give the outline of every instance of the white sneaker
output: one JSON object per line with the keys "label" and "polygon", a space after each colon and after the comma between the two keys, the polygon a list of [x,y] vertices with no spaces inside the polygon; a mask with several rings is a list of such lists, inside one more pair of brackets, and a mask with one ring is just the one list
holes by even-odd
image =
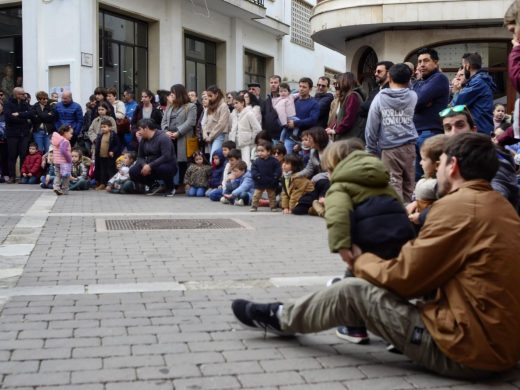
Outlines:
{"label": "white sneaker", "polygon": [[240,199],[236,201],[235,204],[235,205],[240,206],[244,206],[244,200],[242,199]]}
{"label": "white sneaker", "polygon": [[220,200],[221,203],[224,204],[230,204],[230,201],[224,197],[221,197]]}

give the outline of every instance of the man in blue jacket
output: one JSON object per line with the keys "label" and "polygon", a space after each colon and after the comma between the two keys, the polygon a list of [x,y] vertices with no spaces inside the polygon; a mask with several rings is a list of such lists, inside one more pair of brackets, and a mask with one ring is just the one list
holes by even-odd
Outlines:
{"label": "man in blue jacket", "polygon": [[472,53],[463,60],[465,76],[467,80],[466,85],[458,92],[454,94],[451,106],[462,105],[466,105],[469,109],[474,120],[475,120],[478,132],[489,135],[494,130],[493,119],[493,93],[496,89],[496,86],[488,72],[482,70],[482,59],[479,53]]}
{"label": "man in blue jacket", "polygon": [[70,125],[73,129],[73,137],[71,141],[71,145],[74,145],[79,134],[80,134],[83,123],[83,112],[81,106],[77,103],[73,101],[71,91],[65,91],[62,95],[60,102],[56,104],[56,110],[58,115],[58,119],[56,123],[56,129],[63,125]]}
{"label": "man in blue jacket", "polygon": [[[420,156],[420,148],[426,139],[435,135],[443,133],[442,123],[439,117],[438,113],[448,106],[450,89],[448,79],[444,74],[439,71],[439,57],[436,50],[429,48],[421,48],[417,53],[418,55],[417,68],[420,74],[420,79],[414,84],[412,88],[416,93],[418,97],[417,103],[415,108],[414,123],[418,134],[418,138],[416,144],[416,156]],[[416,157],[416,181],[419,180],[423,173],[420,163],[420,159]]]}
{"label": "man in blue jacket", "polygon": [[[304,77],[299,80],[299,97],[295,99],[295,104],[296,116],[298,119],[288,121],[287,127],[292,130],[292,129],[296,128],[300,129],[300,134],[305,130],[306,130],[317,125],[320,113],[320,107],[318,101],[311,96],[310,92],[313,86],[313,82],[310,78]],[[288,139],[285,144],[288,153],[291,153],[294,145],[296,143],[295,140]]]}

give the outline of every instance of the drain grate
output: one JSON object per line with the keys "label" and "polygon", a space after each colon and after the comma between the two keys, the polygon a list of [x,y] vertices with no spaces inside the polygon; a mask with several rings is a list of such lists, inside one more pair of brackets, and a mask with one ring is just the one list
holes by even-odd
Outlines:
{"label": "drain grate", "polygon": [[103,230],[113,231],[120,230],[162,230],[195,229],[199,230],[218,229],[243,229],[246,227],[232,219],[130,219],[126,220],[104,220],[105,225]]}

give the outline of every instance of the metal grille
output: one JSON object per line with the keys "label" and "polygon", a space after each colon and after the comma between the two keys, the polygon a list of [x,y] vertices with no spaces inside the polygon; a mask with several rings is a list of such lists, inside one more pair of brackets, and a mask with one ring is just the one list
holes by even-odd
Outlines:
{"label": "metal grille", "polygon": [[231,219],[130,219],[128,220],[105,220],[106,230],[166,230],[189,229],[241,229],[246,227]]}
{"label": "metal grille", "polygon": [[291,15],[291,42],[313,50],[314,48],[314,43],[311,37],[310,18],[312,14],[312,6],[301,0],[292,0]]}

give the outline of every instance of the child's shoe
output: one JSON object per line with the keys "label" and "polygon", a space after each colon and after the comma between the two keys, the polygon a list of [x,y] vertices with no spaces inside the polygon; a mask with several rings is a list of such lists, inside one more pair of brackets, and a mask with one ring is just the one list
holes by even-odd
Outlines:
{"label": "child's shoe", "polygon": [[236,206],[244,206],[245,204],[244,205],[244,200],[242,199],[238,199],[235,203]]}
{"label": "child's shoe", "polygon": [[269,200],[267,199],[260,199],[259,202],[259,206],[262,207],[268,207],[269,205]]}
{"label": "child's shoe", "polygon": [[63,195],[64,194],[62,190],[60,189],[54,189],[55,194],[59,196]]}
{"label": "child's shoe", "polygon": [[312,207],[315,211],[317,216],[324,217],[325,213],[325,208],[318,200],[314,200],[312,203]]}
{"label": "child's shoe", "polygon": [[252,212],[257,212],[258,208],[257,206],[252,206],[249,211]]}
{"label": "child's shoe", "polygon": [[223,204],[230,204],[230,201],[226,198],[223,196],[220,198],[220,202]]}
{"label": "child's shoe", "polygon": [[355,344],[368,344],[370,341],[369,337],[366,331],[366,328],[362,327],[353,327],[339,326],[336,331],[336,336],[343,340],[345,340]]}

